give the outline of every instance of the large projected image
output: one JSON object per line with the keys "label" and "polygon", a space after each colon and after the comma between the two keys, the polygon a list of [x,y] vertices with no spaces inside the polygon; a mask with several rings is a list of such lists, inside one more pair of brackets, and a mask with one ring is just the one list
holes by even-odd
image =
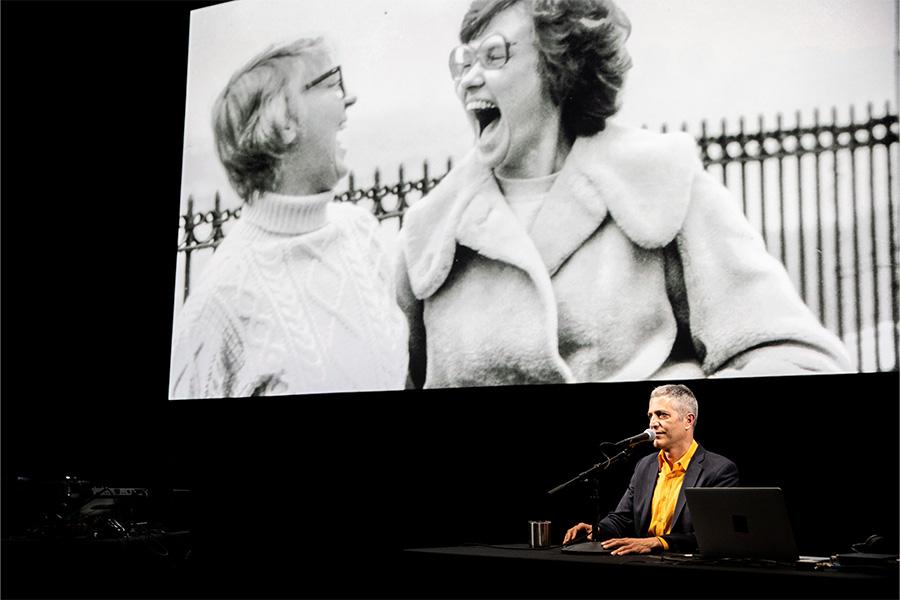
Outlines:
{"label": "large projected image", "polygon": [[775,1],[497,0],[283,1],[239,0],[192,12],[170,384],[171,399],[458,387],[898,370],[897,120],[894,82],[893,2]]}

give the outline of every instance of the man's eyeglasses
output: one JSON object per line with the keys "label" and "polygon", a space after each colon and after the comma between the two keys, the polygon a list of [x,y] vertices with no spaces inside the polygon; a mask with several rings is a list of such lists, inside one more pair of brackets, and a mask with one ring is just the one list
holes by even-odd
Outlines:
{"label": "man's eyeglasses", "polygon": [[468,44],[459,45],[452,50],[449,57],[449,66],[451,74],[454,80],[459,80],[477,60],[484,69],[494,70],[502,68],[508,61],[510,57],[509,50],[511,46],[515,45],[515,42],[508,42],[501,34],[497,33],[487,37],[474,49]]}
{"label": "man's eyeglasses", "polygon": [[[324,82],[330,78],[333,80],[328,83],[328,87],[333,87],[337,91],[339,91],[339,97],[343,99],[347,96],[344,88],[342,75],[340,66],[337,66],[312,80],[312,81],[306,84],[303,89],[308,90]],[[333,79],[336,75],[336,81]]]}

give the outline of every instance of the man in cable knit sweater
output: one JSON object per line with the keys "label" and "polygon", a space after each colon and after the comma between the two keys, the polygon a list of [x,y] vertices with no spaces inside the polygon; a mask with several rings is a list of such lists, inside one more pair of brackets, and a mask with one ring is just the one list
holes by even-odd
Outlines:
{"label": "man in cable knit sweater", "polygon": [[177,318],[174,331],[170,397],[174,399],[396,389],[403,389],[407,370],[407,322],[394,300],[392,264],[378,242],[376,218],[360,207],[333,202],[335,185],[347,172],[337,135],[346,123],[346,111],[357,99],[345,92],[340,67],[335,65],[322,39],[304,39],[268,50],[250,61],[231,78],[212,110],[217,152],[238,195],[244,200],[241,217],[214,254],[198,287],[192,293]]}

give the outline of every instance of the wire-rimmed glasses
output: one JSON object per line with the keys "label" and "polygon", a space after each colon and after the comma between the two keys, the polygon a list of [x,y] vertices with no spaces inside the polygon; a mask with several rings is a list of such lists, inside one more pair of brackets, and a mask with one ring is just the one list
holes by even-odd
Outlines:
{"label": "wire-rimmed glasses", "polygon": [[337,74],[337,81],[329,82],[329,87],[335,87],[336,90],[339,90],[339,95],[341,99],[346,98],[346,94],[342,76],[341,67],[340,65],[333,68],[312,80],[303,87],[304,91],[316,86],[324,82]]}
{"label": "wire-rimmed glasses", "polygon": [[508,61],[510,57],[509,49],[517,42],[508,42],[501,33],[495,33],[486,38],[475,48],[467,44],[461,44],[452,50],[449,57],[449,67],[451,75],[454,80],[459,80],[477,60],[484,69],[494,70],[502,68]]}

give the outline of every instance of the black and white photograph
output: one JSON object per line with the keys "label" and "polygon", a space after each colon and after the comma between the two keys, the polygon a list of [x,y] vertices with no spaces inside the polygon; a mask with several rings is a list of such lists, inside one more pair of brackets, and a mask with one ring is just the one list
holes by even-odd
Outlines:
{"label": "black and white photograph", "polygon": [[289,2],[238,0],[192,11],[191,17],[170,394],[173,399],[431,388],[888,371],[897,369],[896,153],[889,144],[897,136],[891,0],[859,4],[808,0],[794,3],[636,2]]}
{"label": "black and white photograph", "polygon": [[0,596],[7,598],[897,598],[900,594],[900,402],[900,214],[900,0],[4,0],[0,3],[2,102],[2,376],[0,380]]}

